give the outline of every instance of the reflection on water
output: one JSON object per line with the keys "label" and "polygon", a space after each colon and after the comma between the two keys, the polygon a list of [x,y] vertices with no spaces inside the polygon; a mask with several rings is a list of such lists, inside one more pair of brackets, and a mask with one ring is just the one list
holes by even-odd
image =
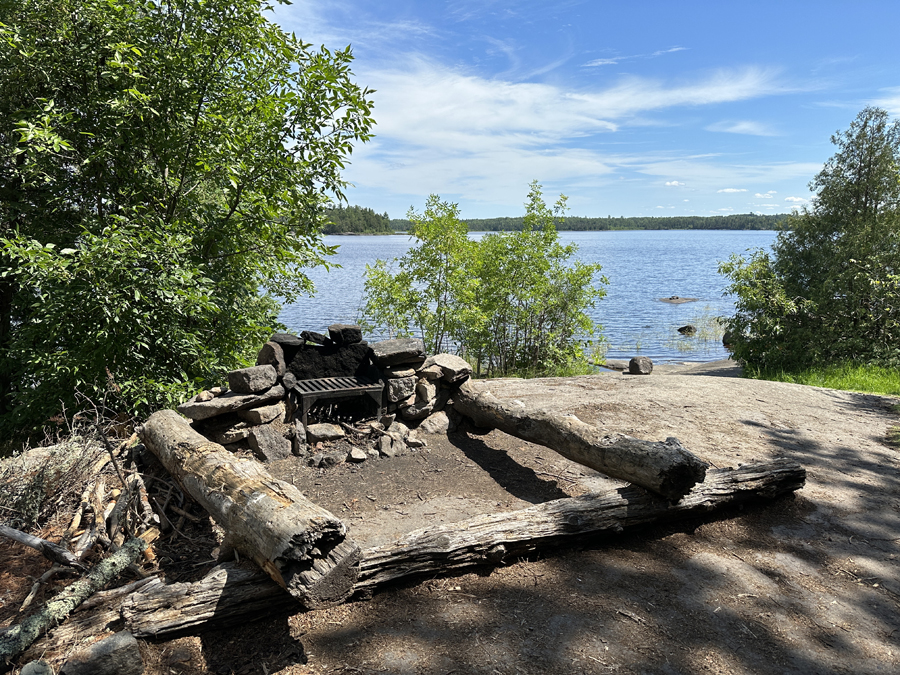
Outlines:
{"label": "reflection on water", "polygon": [[[562,243],[575,242],[579,247],[578,257],[586,262],[600,262],[609,281],[607,295],[592,312],[592,318],[601,325],[608,344],[607,357],[620,359],[642,354],[656,361],[709,361],[725,358],[728,354],[721,344],[721,329],[716,325],[715,317],[731,315],[734,302],[722,294],[727,281],[717,273],[718,264],[734,253],[742,254],[749,249],[770,247],[776,234],[771,231],[660,231],[560,232]],[[341,246],[333,261],[342,266],[328,271],[313,269],[310,274],[316,285],[317,295],[284,307],[279,318],[291,331],[311,330],[321,332],[334,322],[357,323],[363,299],[365,265],[379,259],[391,259],[402,255],[414,242],[406,236],[327,236],[326,244]],[[696,302],[672,304],[660,301],[671,296],[698,298]],[[676,329],[687,324],[696,325],[698,333],[690,337],[679,334]]]}

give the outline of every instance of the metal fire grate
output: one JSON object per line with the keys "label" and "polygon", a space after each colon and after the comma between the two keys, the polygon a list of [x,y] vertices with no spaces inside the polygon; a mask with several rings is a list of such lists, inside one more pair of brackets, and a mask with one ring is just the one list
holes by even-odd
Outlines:
{"label": "metal fire grate", "polygon": [[322,399],[351,397],[368,395],[376,402],[380,411],[382,404],[384,383],[380,380],[376,382],[367,378],[352,376],[335,377],[298,380],[292,390],[300,399],[298,408],[302,413],[301,420],[305,427],[307,423],[307,414],[314,403]]}

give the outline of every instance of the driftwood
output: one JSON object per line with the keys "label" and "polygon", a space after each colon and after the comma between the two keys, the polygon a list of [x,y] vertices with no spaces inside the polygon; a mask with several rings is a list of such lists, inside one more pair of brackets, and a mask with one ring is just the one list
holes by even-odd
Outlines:
{"label": "driftwood", "polygon": [[141,539],[131,538],[118,551],[99,563],[83,578],[73,583],[45,604],[40,611],[30,616],[18,625],[0,635],[0,664],[8,663],[25,650],[44,632],[65,620],[74,609],[101,588],[114,579],[141,554],[146,545]]}
{"label": "driftwood", "polygon": [[196,432],[185,419],[172,410],[164,410],[153,414],[139,431],[140,438],[182,486],[226,531],[229,542],[245,556],[251,558],[276,582],[308,608],[315,608],[344,601],[353,591],[358,571],[359,547],[346,536],[346,526],[331,513],[307,500],[295,486],[273,478],[257,461],[239,458]]}
{"label": "driftwood", "polygon": [[[453,524],[417,530],[391,544],[367,550],[362,555],[360,578],[354,589],[365,592],[404,577],[495,564],[545,548],[553,549],[566,543],[629,530],[644,525],[694,517],[740,503],[773,498],[798,490],[805,482],[805,470],[795,462],[785,459],[733,468],[710,470],[704,483],[697,485],[686,497],[675,504],[633,486],[544,503],[523,510],[479,516]],[[167,585],[154,580],[113,607],[107,605],[85,616],[76,615],[38,647],[52,649],[54,645],[71,643],[105,628],[123,625],[136,636],[163,638],[240,623],[260,616],[300,611],[300,605],[262,573],[222,564],[198,582]]]}
{"label": "driftwood", "polygon": [[708,465],[684,448],[676,438],[669,438],[664,442],[650,442],[618,434],[606,435],[599,429],[576,418],[525,406],[511,406],[505,404],[470,380],[464,383],[453,395],[454,410],[473,420],[478,427],[497,429],[521,439],[547,447],[569,459],[613,477],[627,481],[673,500],[679,499],[690,491],[693,486],[703,480]]}

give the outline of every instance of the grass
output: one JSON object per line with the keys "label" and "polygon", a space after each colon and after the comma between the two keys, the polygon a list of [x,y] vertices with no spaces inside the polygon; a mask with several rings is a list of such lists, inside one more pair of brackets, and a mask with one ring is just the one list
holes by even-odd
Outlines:
{"label": "grass", "polygon": [[747,377],[815,386],[843,390],[896,396],[900,396],[900,370],[876,365],[845,363],[808,368],[795,371],[770,371],[745,367],[744,372]]}

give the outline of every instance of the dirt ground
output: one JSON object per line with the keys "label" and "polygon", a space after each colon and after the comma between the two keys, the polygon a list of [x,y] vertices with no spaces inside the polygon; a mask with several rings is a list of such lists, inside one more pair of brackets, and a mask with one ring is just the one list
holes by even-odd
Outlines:
{"label": "dirt ground", "polygon": [[[790,498],[552,551],[481,572],[411,580],[335,608],[273,618],[234,629],[142,646],[149,675],[180,673],[303,674],[338,673],[525,673],[900,673],[900,467],[890,431],[898,422],[896,399],[741,378],[731,362],[656,368],[651,376],[629,376],[616,372],[573,378],[480,382],[500,399],[570,413],[605,430],[658,441],[674,435],[690,450],[716,467],[785,456],[800,462],[809,472],[806,487]],[[383,543],[415,528],[621,485],[548,451],[498,432],[483,434],[463,428],[447,436],[427,436],[428,448],[404,456],[320,470],[289,459],[271,469],[347,522],[363,549]],[[184,578],[202,575],[210,565],[206,549],[194,561],[189,552],[171,553]],[[216,537],[195,532],[190,535],[213,546]]]}

